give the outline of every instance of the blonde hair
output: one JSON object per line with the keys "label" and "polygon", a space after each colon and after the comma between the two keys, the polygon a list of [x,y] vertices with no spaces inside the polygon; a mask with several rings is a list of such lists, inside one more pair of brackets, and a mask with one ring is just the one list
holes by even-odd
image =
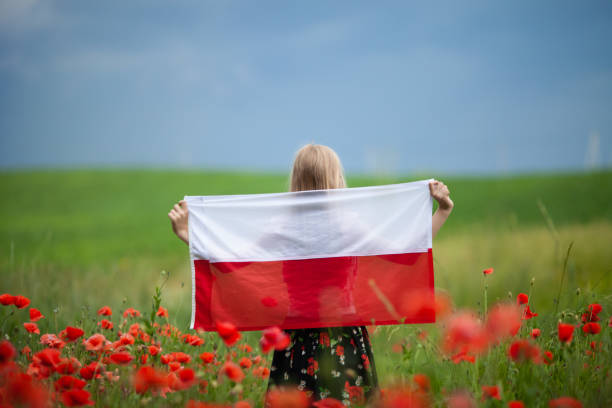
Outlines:
{"label": "blonde hair", "polygon": [[295,191],[316,190],[342,188],[346,187],[343,169],[339,158],[333,149],[323,145],[308,144],[298,150],[295,157],[290,177],[290,191],[295,192]]}

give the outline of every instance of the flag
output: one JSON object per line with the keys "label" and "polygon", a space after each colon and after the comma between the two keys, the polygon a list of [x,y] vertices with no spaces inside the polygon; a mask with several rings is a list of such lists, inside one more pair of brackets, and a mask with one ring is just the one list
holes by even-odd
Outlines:
{"label": "flag", "polygon": [[190,260],[192,271],[192,329],[215,330],[215,321],[229,321],[240,330],[259,330],[272,326],[288,329],[403,323],[427,323],[435,321],[432,243],[432,200],[428,186],[429,180],[391,185],[282,193],[220,196],[188,196]]}

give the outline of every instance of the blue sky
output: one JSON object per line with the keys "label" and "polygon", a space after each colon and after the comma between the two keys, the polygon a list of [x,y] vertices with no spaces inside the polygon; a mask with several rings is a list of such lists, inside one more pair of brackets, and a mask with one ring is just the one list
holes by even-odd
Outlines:
{"label": "blue sky", "polygon": [[535,171],[574,170],[612,166],[612,3],[608,1],[419,2],[155,1],[76,1],[0,0],[0,168],[59,167],[174,167],[288,171],[295,150],[308,141],[333,146],[349,172],[405,174],[413,172],[476,174]]}

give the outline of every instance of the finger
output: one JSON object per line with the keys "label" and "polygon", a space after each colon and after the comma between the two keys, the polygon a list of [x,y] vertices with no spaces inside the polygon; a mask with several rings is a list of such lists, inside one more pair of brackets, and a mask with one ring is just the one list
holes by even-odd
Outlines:
{"label": "finger", "polygon": [[178,204],[175,204],[173,207],[174,210],[178,212],[182,211],[181,210],[181,209]]}
{"label": "finger", "polygon": [[187,206],[187,202],[185,200],[181,200],[177,203],[182,207],[186,207]]}
{"label": "finger", "polygon": [[172,220],[170,221],[175,221],[175,215],[171,212],[167,214],[169,215],[167,216]]}

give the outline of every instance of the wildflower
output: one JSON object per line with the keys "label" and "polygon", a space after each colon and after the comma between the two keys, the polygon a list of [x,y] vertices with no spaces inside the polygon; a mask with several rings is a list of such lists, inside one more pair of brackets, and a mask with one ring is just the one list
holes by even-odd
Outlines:
{"label": "wildflower", "polygon": [[16,351],[14,347],[11,342],[10,342],[6,340],[0,342],[0,367],[1,367],[6,364],[13,360],[14,356],[16,355]]}
{"label": "wildflower", "polygon": [[90,392],[80,389],[72,389],[62,393],[61,398],[62,402],[68,407],[88,405],[94,405],[94,402],[90,400]]}
{"label": "wildflower", "polygon": [[0,295],[0,304],[4,305],[2,306],[6,306],[13,305],[15,302],[15,296],[8,294],[5,293],[5,294]]}
{"label": "wildflower", "polygon": [[200,354],[200,358],[204,364],[207,364],[213,361],[214,359],[214,354],[209,352],[204,352]]}
{"label": "wildflower", "polygon": [[124,365],[129,363],[133,360],[133,356],[130,353],[126,352],[118,352],[111,354],[109,358],[111,362],[115,363],[116,364]]}
{"label": "wildflower", "polygon": [[523,402],[521,401],[516,400],[512,401],[509,401],[508,404],[508,408],[525,408],[525,406]]}
{"label": "wildflower", "polygon": [[82,329],[74,327],[68,326],[67,325],[66,329],[61,331],[60,333],[60,337],[64,340],[70,342],[74,341],[80,337],[83,336],[84,332]]}
{"label": "wildflower", "polygon": [[225,375],[233,381],[236,382],[241,382],[244,377],[244,373],[242,371],[239,366],[230,361],[224,363],[221,369],[221,373]]}
{"label": "wildflower", "polygon": [[533,328],[531,332],[531,337],[535,339],[539,337],[541,334],[541,330],[538,328]]}
{"label": "wildflower", "polygon": [[532,361],[537,364],[539,364],[541,360],[540,355],[540,351],[538,347],[532,344],[527,340],[517,340],[512,343],[508,350],[508,354],[511,359],[516,362]]}
{"label": "wildflower", "polygon": [[0,393],[2,400],[2,406],[11,407],[11,406],[28,407],[44,407],[48,406],[49,397],[47,393],[46,387],[33,380],[32,376],[24,373],[17,372],[11,375],[7,375],[3,380],[3,385]]}
{"label": "wildflower", "polygon": [[575,399],[571,397],[561,397],[556,399],[550,400],[548,404],[550,408],[582,408],[582,403],[576,399]]}
{"label": "wildflower", "polygon": [[430,388],[430,381],[428,377],[424,374],[415,374],[412,379],[415,384],[417,384],[418,388],[422,391],[428,391]]}
{"label": "wildflower", "polygon": [[38,309],[34,308],[30,308],[29,312],[30,320],[31,322],[35,322],[45,317]]}
{"label": "wildflower", "polygon": [[519,293],[517,296],[517,304],[520,305],[524,305],[528,303],[528,297],[527,295],[523,293]]}
{"label": "wildflower", "polygon": [[152,345],[148,347],[149,354],[152,356],[155,356],[160,352],[160,348],[154,345]]}
{"label": "wildflower", "polygon": [[266,394],[265,408],[282,408],[286,407],[299,408],[306,408],[310,406],[310,401],[307,395],[302,391],[295,389],[284,390],[274,389]]}
{"label": "wildflower", "polygon": [[86,349],[90,351],[98,351],[103,349],[107,342],[106,338],[101,334],[94,334],[86,340],[83,340],[83,343]]}
{"label": "wildflower", "polygon": [[492,274],[494,270],[493,268],[489,268],[484,270],[483,269],[483,274],[486,275]]}
{"label": "wildflower", "polygon": [[504,338],[513,336],[517,334],[521,326],[521,312],[519,307],[510,303],[501,303],[494,306],[488,314],[486,324],[486,329],[490,337],[489,341],[498,341]]}
{"label": "wildflower", "polygon": [[468,312],[459,312],[449,318],[443,336],[443,348],[447,353],[468,352],[480,352],[485,349],[488,341],[487,334],[484,330],[480,321],[472,314]]}
{"label": "wildflower", "polygon": [[599,323],[593,322],[588,322],[582,326],[582,330],[584,333],[591,334],[597,334],[601,332],[601,327]]}
{"label": "wildflower", "polygon": [[112,330],[114,326],[112,322],[106,319],[102,319],[98,324],[99,325],[103,328],[102,329]]}
{"label": "wildflower", "polygon": [[27,298],[21,295],[18,295],[14,297],[14,303],[13,303],[18,309],[22,309],[26,307],[30,304],[30,300]]}
{"label": "wildflower", "polygon": [[43,334],[40,338],[40,343],[49,347],[54,348],[60,349],[64,347],[65,346],[65,342],[59,338],[54,334],[46,333],[48,334]]}
{"label": "wildflower", "polygon": [[475,363],[475,356],[467,353],[468,352],[462,351],[452,356],[451,359],[454,364],[458,364],[463,361],[465,361],[471,363]]}
{"label": "wildflower", "polygon": [[476,408],[476,403],[470,393],[466,391],[454,391],[451,395],[447,400],[447,408]]}
{"label": "wildflower", "polygon": [[[288,347],[290,343],[290,339],[288,335],[283,331],[279,328],[275,326],[265,329],[262,334],[262,338],[260,340],[260,344],[263,352],[266,353],[270,351],[273,347],[276,350],[282,350]],[[327,337],[327,344],[329,344],[329,337]]]}
{"label": "wildflower", "polygon": [[248,369],[252,366],[252,361],[249,359],[245,357],[244,357],[239,361],[239,365],[243,368]]}
{"label": "wildflower", "polygon": [[548,350],[544,352],[543,361],[544,363],[548,365],[552,363],[554,357],[552,352]]}
{"label": "wildflower", "polygon": [[239,340],[241,336],[240,332],[237,331],[235,326],[228,322],[216,322],[216,328],[219,335],[223,340],[227,346],[231,346]]}
{"label": "wildflower", "polygon": [[345,408],[344,404],[338,400],[334,398],[328,397],[315,402],[311,405],[317,408]]}
{"label": "wildflower", "polygon": [[156,311],[156,316],[161,317],[168,317],[168,313],[167,309],[161,306],[159,306],[157,313]]}
{"label": "wildflower", "polygon": [[157,370],[153,367],[149,366],[142,366],[137,370],[132,379],[133,386],[136,392],[140,394],[144,393],[149,390],[155,391],[159,391],[167,387],[168,383],[166,375],[162,372]]}
{"label": "wildflower", "polygon": [[97,313],[99,315],[106,316],[110,316],[112,315],[112,311],[110,307],[108,306],[104,306],[98,310]]}
{"label": "wildflower", "polygon": [[[32,352],[32,351],[30,347],[26,345],[27,346],[24,346],[20,352],[28,358],[28,360],[30,359],[30,355]],[[2,358],[1,354],[2,354],[1,350],[0,351],[0,367],[2,364]],[[0,348],[1,349],[1,347]]]}
{"label": "wildflower", "polygon": [[130,307],[125,310],[123,314],[123,317],[140,317],[141,315],[140,311]]}
{"label": "wildflower", "polygon": [[88,365],[80,369],[79,374],[82,378],[86,380],[90,380],[95,377],[96,378],[101,377],[101,374],[104,369],[103,365],[97,362],[93,362]]}
{"label": "wildflower", "polygon": [[381,406],[386,407],[399,407],[422,408],[428,407],[431,405],[426,394],[419,390],[415,390],[408,387],[393,387],[395,388],[386,389],[382,395],[382,402]]}
{"label": "wildflower", "polygon": [[530,307],[531,306],[527,305],[524,312],[523,319],[528,320],[534,317],[537,317],[538,315],[537,313],[533,313],[530,309]]}
{"label": "wildflower", "polygon": [[121,335],[118,341],[120,345],[130,345],[134,343],[135,341],[134,337],[130,334],[128,333],[124,333],[126,334]]}
{"label": "wildflower", "polygon": [[68,375],[64,375],[57,380],[54,385],[56,391],[60,392],[65,391],[72,389],[82,389],[86,384],[86,382],[75,377]]}
{"label": "wildflower", "polygon": [[55,368],[57,373],[67,375],[73,374],[77,369],[81,367],[81,363],[74,357],[71,357],[67,359],[62,359],[60,363]]}
{"label": "wildflower", "polygon": [[36,323],[25,322],[27,323],[23,323],[24,328],[29,332],[31,333],[40,334],[40,331]]}
{"label": "wildflower", "polygon": [[252,374],[253,372],[253,376],[263,379],[265,379],[269,377],[270,372],[268,368],[263,366],[256,366],[258,367],[253,367]]}
{"label": "wildflower", "polygon": [[500,394],[498,386],[488,386],[484,385],[480,388],[482,388],[483,395],[482,396],[482,400],[489,399],[494,399],[501,400]]}
{"label": "wildflower", "polygon": [[573,336],[574,328],[576,327],[572,326],[574,325],[562,323],[558,323],[558,336],[560,341],[564,343],[568,343],[571,342]]}

